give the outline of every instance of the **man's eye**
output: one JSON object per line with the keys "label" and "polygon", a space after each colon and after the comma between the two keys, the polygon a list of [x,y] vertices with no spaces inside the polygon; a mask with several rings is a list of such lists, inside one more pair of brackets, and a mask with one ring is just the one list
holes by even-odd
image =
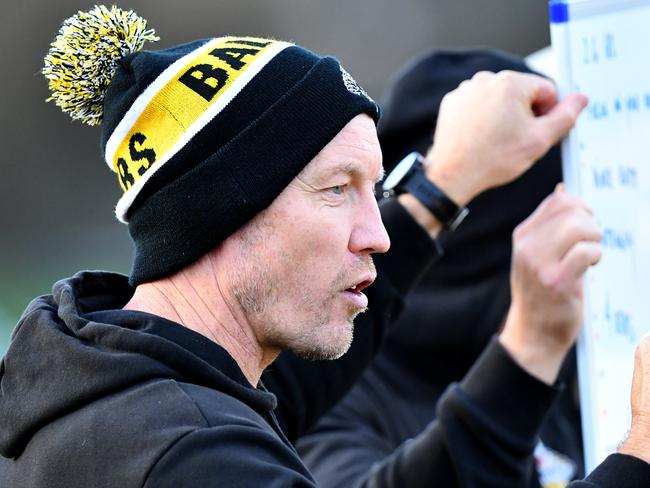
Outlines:
{"label": "man's eye", "polygon": [[344,194],[347,189],[347,185],[337,185],[329,188],[328,190],[333,193],[337,195],[341,195]]}

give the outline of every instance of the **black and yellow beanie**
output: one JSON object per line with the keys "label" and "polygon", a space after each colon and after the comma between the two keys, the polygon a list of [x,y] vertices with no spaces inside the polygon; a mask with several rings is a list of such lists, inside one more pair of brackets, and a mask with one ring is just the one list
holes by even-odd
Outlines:
{"label": "black and yellow beanie", "polygon": [[158,40],[142,18],[131,12],[112,7],[97,6],[66,20],[46,57],[43,72],[48,79],[53,101],[73,117],[91,125],[102,124],[101,147],[110,170],[114,171],[124,193],[116,205],[116,218],[127,224],[135,245],[135,257],[130,280],[135,285],[174,273],[198,259],[271,204],[296,175],[354,116],[365,112],[378,121],[379,108],[334,58],[320,56],[288,42],[250,37],[225,37],[201,40],[158,51],[141,50],[145,41]]}

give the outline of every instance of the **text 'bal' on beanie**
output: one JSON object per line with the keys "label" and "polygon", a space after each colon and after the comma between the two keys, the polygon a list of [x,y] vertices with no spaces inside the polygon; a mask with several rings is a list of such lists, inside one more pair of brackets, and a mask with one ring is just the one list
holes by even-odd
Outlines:
{"label": "text 'bal' on beanie", "polygon": [[96,6],[88,12],[79,12],[64,22],[45,59],[43,72],[49,81],[52,100],[73,118],[92,125],[102,124],[102,149],[108,166],[115,174],[124,193],[116,205],[117,218],[128,225],[136,250],[130,281],[134,285],[172,274],[204,255],[269,205],[320,150],[355,116],[365,112],[378,121],[379,108],[333,57],[321,57],[293,43],[250,37],[224,37],[200,40],[158,51],[141,50],[144,42],[158,40],[143,18],[116,7]]}

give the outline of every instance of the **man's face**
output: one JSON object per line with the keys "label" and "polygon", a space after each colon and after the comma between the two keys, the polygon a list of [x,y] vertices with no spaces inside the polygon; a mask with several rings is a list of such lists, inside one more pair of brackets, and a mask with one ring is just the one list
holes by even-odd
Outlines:
{"label": "man's face", "polygon": [[289,349],[302,356],[317,359],[330,359],[342,356],[352,342],[353,318],[367,307],[367,298],[360,290],[372,283],[376,275],[370,254],[389,250],[389,239],[380,217],[373,190],[375,183],[382,177],[381,153],[374,124],[370,117],[362,114],[351,120],[337,135],[304,169],[267,209],[237,233],[238,256],[233,272],[232,291],[262,346],[271,349]]}

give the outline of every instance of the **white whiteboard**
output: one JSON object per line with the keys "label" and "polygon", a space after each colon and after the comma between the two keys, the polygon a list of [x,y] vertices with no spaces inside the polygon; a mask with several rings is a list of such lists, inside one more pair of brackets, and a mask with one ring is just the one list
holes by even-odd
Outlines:
{"label": "white whiteboard", "polygon": [[603,232],[603,257],[601,262],[586,275],[585,327],[578,343],[578,361],[586,468],[589,472],[624,439],[630,420],[629,402],[635,345],[641,337],[650,332],[650,131],[650,0],[567,0],[551,2],[550,11],[552,40],[558,63],[558,78],[561,94],[579,90],[590,98],[590,103],[563,147],[564,176],[569,191],[579,195],[591,205]]}

